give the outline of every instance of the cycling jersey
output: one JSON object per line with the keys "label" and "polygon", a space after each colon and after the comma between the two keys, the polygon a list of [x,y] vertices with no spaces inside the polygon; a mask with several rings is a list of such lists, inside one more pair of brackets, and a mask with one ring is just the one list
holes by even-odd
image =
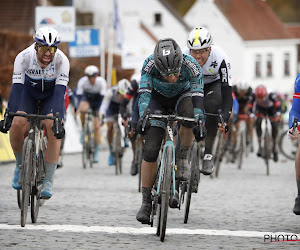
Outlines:
{"label": "cycling jersey", "polygon": [[294,85],[295,93],[294,92],[292,107],[289,113],[289,125],[290,129],[292,127],[294,118],[297,117],[299,122],[300,120],[300,72],[296,77]]}
{"label": "cycling jersey", "polygon": [[238,101],[239,105],[239,113],[244,115],[246,108],[244,107],[249,106],[250,102],[251,104],[253,100],[253,92],[251,87],[250,86],[244,95],[240,95],[237,89],[237,87],[235,84],[232,88],[232,90],[236,97]]}
{"label": "cycling jersey", "polygon": [[[208,58],[205,64],[201,66],[203,77],[204,88],[205,90],[210,87],[211,84],[217,83],[221,85],[221,90],[222,104],[221,104],[224,116],[225,121],[227,124],[229,117],[229,112],[231,112],[232,106],[232,97],[231,93],[232,91],[231,68],[229,61],[226,55],[220,47],[215,45],[211,45],[211,50]],[[190,55],[190,49],[186,47],[183,52]],[[211,91],[216,91],[218,87],[213,87],[214,90],[205,91],[208,93]],[[205,95],[205,103],[207,98],[209,99],[212,98],[208,95]]]}
{"label": "cycling jersey", "polygon": [[197,118],[203,113],[203,84],[202,77],[201,68],[194,58],[188,55],[183,55],[183,61],[179,77],[176,83],[169,83],[161,74],[155,67],[154,62],[153,55],[150,55],[145,61],[143,65],[139,93],[139,116],[142,118],[145,110],[149,105],[151,97],[152,91],[153,90],[158,93],[167,98],[171,98],[179,95],[187,91],[190,91],[192,97],[192,101],[194,108],[194,117]]}
{"label": "cycling jersey", "polygon": [[77,87],[76,94],[78,97],[79,102],[82,101],[87,101],[90,105],[90,106],[93,110],[98,112],[102,102],[104,96],[106,91],[106,82],[104,78],[99,76],[96,77],[95,82],[93,85],[89,82],[88,76],[83,76],[85,77],[80,78],[78,82]]}
{"label": "cycling jersey", "polygon": [[132,99],[132,110],[134,107],[135,103],[138,96],[139,84],[140,84],[141,74],[134,74],[131,78],[131,84],[120,105],[120,112],[123,118],[126,118],[127,114],[127,106],[130,100]]}
{"label": "cycling jersey", "polygon": [[119,113],[120,100],[119,97],[118,86],[113,86],[115,87],[110,88],[107,92],[101,105],[100,112],[101,115],[107,116],[111,116],[115,115]]}
{"label": "cycling jersey", "polygon": [[[211,45],[211,49],[210,54],[206,63],[202,66],[203,82],[204,84],[208,84],[217,80],[221,80],[222,84],[229,85],[227,86],[232,86],[231,73],[231,67],[228,59],[226,55],[220,47],[215,45]],[[190,49],[186,47],[183,51],[184,54],[186,54],[190,55]]]}
{"label": "cycling jersey", "polygon": [[39,100],[42,101],[42,114],[46,114],[59,112],[62,118],[64,115],[64,95],[69,79],[69,73],[70,67],[69,60],[61,50],[57,49],[52,62],[45,68],[41,68],[37,60],[35,47],[35,43],[18,54],[14,63],[14,69],[12,81],[13,85],[8,104],[10,111],[15,112],[18,110],[28,113],[36,113],[36,107],[35,102]]}

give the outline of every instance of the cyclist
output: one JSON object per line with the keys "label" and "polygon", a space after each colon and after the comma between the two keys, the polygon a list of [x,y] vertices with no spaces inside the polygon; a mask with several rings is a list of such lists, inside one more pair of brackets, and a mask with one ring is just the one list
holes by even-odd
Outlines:
{"label": "cyclist", "polygon": [[[138,102],[140,121],[138,122],[137,129],[143,136],[145,142],[144,147],[144,152],[142,164],[142,205],[135,218],[142,223],[148,223],[150,219],[151,207],[151,191],[154,181],[156,173],[156,162],[165,132],[166,124],[161,121],[152,120],[146,124],[147,133],[142,133],[141,127],[144,117],[145,110],[149,109],[151,113],[166,113],[171,109],[181,116],[199,118],[203,113],[203,86],[201,68],[194,58],[188,55],[183,55],[181,50],[177,43],[171,38],[159,40],[154,50],[154,53],[145,60],[142,70]],[[190,174],[190,170],[188,162],[188,157],[194,137],[193,132],[197,140],[204,139],[200,137],[199,128],[190,124],[181,124],[179,132],[180,138],[180,146],[177,142],[176,149],[176,166],[177,164],[176,178],[180,180],[187,180]]]}
{"label": "cyclist", "polygon": [[[64,118],[64,96],[69,77],[70,64],[68,59],[62,51],[57,48],[61,41],[59,34],[56,30],[47,26],[38,29],[33,36],[34,43],[29,47],[18,54],[14,63],[13,84],[9,99],[8,107],[11,112],[26,113],[36,113],[36,102],[41,100],[41,113],[44,115],[52,115],[59,111],[61,118]],[[41,194],[41,198],[51,198],[52,194],[52,179],[57,166],[57,162],[60,148],[61,139],[64,135],[64,131],[63,126],[58,134],[54,134],[51,128],[54,122],[50,120],[45,120],[46,129],[48,140],[45,162],[45,177],[43,183],[43,188]],[[27,134],[29,125],[26,118],[22,117],[14,117],[11,124],[10,135],[10,142],[16,158],[16,166],[12,183],[13,189],[21,189],[19,182],[20,167],[22,163],[22,152],[25,135]],[[0,130],[5,133],[8,129],[3,129],[3,121],[1,121]]]}
{"label": "cyclist", "polygon": [[117,84],[108,90],[106,94],[103,102],[101,106],[100,111],[101,124],[102,126],[104,121],[105,121],[107,125],[107,139],[109,146],[110,152],[108,162],[109,166],[115,165],[114,164],[114,156],[112,151],[113,135],[113,125],[115,121],[115,116],[119,114],[120,110],[120,104],[131,85],[129,81],[128,80],[124,78],[124,79],[120,80]]}
{"label": "cyclist", "polygon": [[261,124],[263,119],[260,115],[268,116],[270,120],[272,129],[272,137],[273,145],[272,149],[274,162],[278,161],[277,139],[278,131],[278,125],[281,118],[281,103],[278,99],[276,93],[272,92],[268,92],[264,85],[258,85],[255,90],[253,99],[250,108],[251,117],[255,117],[253,113],[256,113],[256,119],[255,123],[258,140],[259,148],[257,152],[257,157],[262,157],[262,149],[261,145],[262,139],[261,140],[262,133]]}
{"label": "cyclist", "polygon": [[[139,86],[141,77],[141,73],[137,73],[131,76],[131,85],[128,90],[120,104],[120,111],[123,121],[123,125],[124,123],[126,128],[128,125],[128,119],[129,119],[136,102],[138,95]],[[134,176],[138,173],[138,168],[137,164],[135,164],[134,160],[135,156],[133,156],[130,173]],[[133,153],[135,152],[135,148],[136,136],[133,136],[130,138],[132,147]],[[131,100],[131,111],[129,115],[128,108],[128,103],[129,105]]]}
{"label": "cyclist", "polygon": [[[99,70],[97,66],[93,65],[90,65],[85,68],[85,75],[87,76],[81,77],[78,81],[77,88],[76,92],[79,104],[79,108],[81,123],[83,128],[85,120],[85,113],[89,110],[87,109],[92,109],[94,117],[94,132],[95,148],[93,162],[98,164],[99,158],[99,147],[101,135],[99,121],[99,110],[106,91],[106,80],[102,77],[98,76]],[[80,140],[82,144],[83,142],[84,134],[84,130],[82,129]]]}
{"label": "cyclist", "polygon": [[[246,81],[242,80],[239,80],[233,87],[232,89],[239,103],[239,114],[242,115],[248,115],[249,113],[250,104],[252,103],[253,99],[253,91]],[[246,141],[247,145],[251,143],[251,151],[253,151],[253,123],[249,116],[246,121],[246,126],[247,136]],[[236,127],[236,131],[234,135],[235,136],[237,135],[239,128],[239,122],[238,117],[237,115],[237,120],[235,121]]]}
{"label": "cyclist", "polygon": [[295,163],[296,177],[297,189],[298,191],[297,196],[295,200],[295,203],[293,211],[296,215],[300,215],[300,145],[300,141],[299,126],[294,135],[292,133],[292,127],[294,118],[297,117],[299,122],[300,120],[300,72],[296,77],[294,86],[295,90],[294,97],[293,95],[293,100],[291,109],[289,113],[289,125],[290,129],[288,134],[290,138],[294,141],[294,140],[298,139],[298,149],[296,155]]}
{"label": "cyclist", "polygon": [[[225,131],[228,132],[228,122],[232,108],[233,101],[232,96],[232,89],[231,70],[230,63],[227,56],[221,48],[213,44],[213,39],[211,34],[205,27],[200,27],[198,28],[194,28],[189,34],[187,42],[187,48],[185,50],[186,54],[189,54],[197,60],[202,69],[204,86],[204,103],[205,111],[209,113],[217,113],[218,109],[222,108],[222,110],[226,127]],[[207,135],[205,141],[205,152],[201,172],[206,175],[212,174],[214,170],[214,166],[212,152],[214,143],[217,133],[218,126],[222,132],[222,124],[218,122],[218,118],[215,116],[206,116],[205,124],[207,131]]]}

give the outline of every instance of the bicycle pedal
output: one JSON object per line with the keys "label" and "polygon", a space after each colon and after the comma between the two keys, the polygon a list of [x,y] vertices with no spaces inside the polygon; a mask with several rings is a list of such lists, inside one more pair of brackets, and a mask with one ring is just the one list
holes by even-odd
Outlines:
{"label": "bicycle pedal", "polygon": [[52,197],[44,197],[40,196],[40,199],[44,200],[48,200]]}

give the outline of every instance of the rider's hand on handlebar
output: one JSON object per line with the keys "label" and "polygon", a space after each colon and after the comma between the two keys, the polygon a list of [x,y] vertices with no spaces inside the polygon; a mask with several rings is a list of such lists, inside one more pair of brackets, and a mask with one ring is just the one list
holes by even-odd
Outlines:
{"label": "rider's hand on handlebar", "polygon": [[143,124],[143,120],[139,120],[137,124],[136,131],[143,136],[147,134],[147,132],[150,128],[151,125],[149,120],[146,121],[146,125],[145,126],[144,131],[142,131]]}
{"label": "rider's hand on handlebar", "polygon": [[289,132],[287,133],[289,137],[292,141],[295,141],[297,138],[299,134],[299,132],[297,128],[294,133],[293,135],[293,128],[291,128],[287,131]]}
{"label": "rider's hand on handlebar", "polygon": [[224,134],[228,132],[229,131],[229,127],[227,123],[224,123],[224,127],[223,128],[222,123],[218,123],[218,128],[219,132],[223,133]]}
{"label": "rider's hand on handlebar", "polygon": [[197,125],[193,127],[193,131],[196,141],[198,142],[205,139],[206,135],[207,135],[207,131],[205,126],[202,127],[203,132],[203,136],[200,135],[200,129],[198,125]]}
{"label": "rider's hand on handlebar", "polygon": [[6,125],[6,128],[4,128],[4,120],[1,120],[0,123],[0,131],[3,133],[7,133],[11,126],[12,121],[8,122],[10,123]]}
{"label": "rider's hand on handlebar", "polygon": [[64,138],[65,134],[65,130],[63,126],[64,125],[59,126],[59,130],[57,132],[56,129],[55,122],[52,127],[52,131],[54,132],[54,136],[58,139],[60,139]]}

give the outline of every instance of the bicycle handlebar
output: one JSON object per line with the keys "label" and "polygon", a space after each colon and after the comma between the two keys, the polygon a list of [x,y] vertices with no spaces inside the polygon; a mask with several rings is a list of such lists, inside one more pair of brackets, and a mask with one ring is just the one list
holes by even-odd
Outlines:
{"label": "bicycle handlebar", "polygon": [[298,123],[298,118],[296,117],[294,117],[294,119],[292,127],[292,135],[294,136],[296,130],[298,125],[300,125],[299,121]]}
{"label": "bicycle handlebar", "polygon": [[49,119],[54,121],[54,127],[57,134],[61,130],[61,126],[62,126],[59,112],[56,113],[55,116],[40,115],[34,114],[21,113],[9,112],[9,110],[7,107],[4,116],[4,121],[3,128],[6,129],[9,125],[9,118],[16,116],[24,117],[28,119],[29,120],[35,120],[33,119],[42,120]]}

